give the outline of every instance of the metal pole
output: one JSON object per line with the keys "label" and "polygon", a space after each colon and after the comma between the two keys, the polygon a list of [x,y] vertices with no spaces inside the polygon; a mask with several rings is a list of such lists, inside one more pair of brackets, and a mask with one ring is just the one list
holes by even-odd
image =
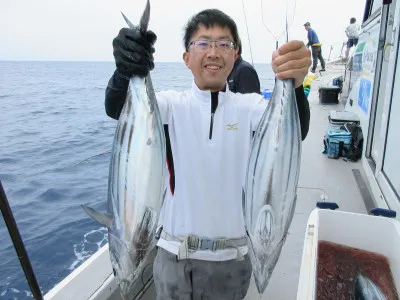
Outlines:
{"label": "metal pole", "polygon": [[10,207],[4,190],[0,179],[0,208],[9,232],[19,259],[27,280],[33,295],[34,299],[38,300],[42,300],[43,298],[40,288],[38,284],[31,265],[29,258],[18,230],[17,225],[14,218]]}

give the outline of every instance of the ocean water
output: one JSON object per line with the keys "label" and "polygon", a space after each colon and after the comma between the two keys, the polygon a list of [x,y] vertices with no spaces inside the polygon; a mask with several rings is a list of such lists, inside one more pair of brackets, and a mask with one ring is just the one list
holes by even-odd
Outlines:
{"label": "ocean water", "polygon": [[[108,81],[114,70],[114,64],[110,62],[12,62],[0,61],[0,177],[43,295],[69,274],[107,242],[107,230],[89,218],[80,207],[81,204],[88,204],[101,210],[106,210],[107,184],[109,155],[117,122],[106,116],[104,109],[104,92]],[[0,299],[33,299],[4,221],[1,215],[0,223]],[[152,75],[156,91],[168,89],[183,90],[191,87],[192,75],[183,63],[157,63]],[[260,78],[262,89],[274,87],[274,79],[270,64],[257,64],[256,68]]]}

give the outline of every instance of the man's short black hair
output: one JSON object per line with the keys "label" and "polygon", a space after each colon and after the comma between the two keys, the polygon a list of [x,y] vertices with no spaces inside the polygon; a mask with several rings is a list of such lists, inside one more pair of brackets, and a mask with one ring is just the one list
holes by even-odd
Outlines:
{"label": "man's short black hair", "polygon": [[350,24],[354,24],[356,22],[356,18],[352,17],[350,20]]}
{"label": "man's short black hair", "polygon": [[221,11],[217,9],[207,9],[198,13],[191,18],[186,25],[185,30],[183,41],[186,51],[188,51],[189,44],[192,37],[198,30],[200,25],[204,25],[207,29],[211,27],[218,26],[222,28],[226,27],[230,29],[236,49],[238,47],[239,39],[238,32],[236,24],[233,19]]}

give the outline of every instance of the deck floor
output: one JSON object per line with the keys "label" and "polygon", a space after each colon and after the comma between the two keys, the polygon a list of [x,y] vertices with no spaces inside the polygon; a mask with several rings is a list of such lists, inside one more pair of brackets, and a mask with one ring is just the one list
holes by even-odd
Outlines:
{"label": "deck floor", "polygon": [[[347,162],[341,159],[336,160],[327,158],[322,152],[323,146],[323,139],[328,123],[328,115],[330,110],[344,110],[343,101],[336,105],[323,105],[319,104],[318,86],[331,83],[333,78],[343,75],[344,69],[343,65],[328,65],[327,71],[319,74],[317,79],[313,81],[309,98],[311,113],[310,129],[307,137],[302,146],[302,160],[298,188],[298,199],[294,216],[285,245],[282,250],[279,260],[266,290],[262,296],[257,293],[253,278],[245,300],[262,300],[266,299],[283,300],[292,300],[296,299],[297,290],[306,225],[310,213],[316,206],[316,202],[320,200],[324,189],[329,201],[337,202],[339,210],[358,213],[366,213],[365,205],[353,174],[353,169],[358,169],[365,178],[361,162]],[[151,287],[142,299],[147,300],[155,299],[154,287]],[[117,296],[111,299],[118,299]]]}

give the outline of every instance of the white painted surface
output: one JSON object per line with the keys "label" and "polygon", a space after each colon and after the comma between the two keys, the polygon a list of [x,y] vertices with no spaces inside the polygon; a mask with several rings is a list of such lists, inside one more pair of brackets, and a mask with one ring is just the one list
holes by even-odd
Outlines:
{"label": "white painted surface", "polygon": [[104,289],[102,293],[103,297],[94,298],[97,300],[107,299],[106,295],[112,293],[116,288],[116,283],[108,278],[112,275],[112,270],[109,257],[108,244],[99,250],[68,276],[45,295],[43,299],[48,300],[88,300],[99,288],[103,287]]}
{"label": "white painted surface", "polygon": [[388,258],[396,288],[399,290],[400,286],[400,259],[399,255],[400,249],[400,223],[396,220],[386,218],[346,212],[315,209],[311,214],[307,226],[307,231],[305,237],[305,246],[303,252],[298,291],[297,300],[314,300],[316,296],[316,277],[317,263],[318,241],[323,240],[381,254]]}
{"label": "white painted surface", "polygon": [[[397,51],[395,51],[394,54],[397,52],[396,66],[396,72],[394,75],[394,79],[392,95],[390,103],[390,107],[389,120],[387,130],[387,135],[386,148],[384,160],[383,165],[383,170],[389,181],[399,196],[400,192],[400,157],[399,153],[400,145],[400,70],[400,58]],[[400,21],[398,20],[398,21],[400,25]]]}
{"label": "white painted surface", "polygon": [[[382,22],[378,22],[382,16],[378,15],[363,28],[363,32],[360,36],[359,45],[365,44],[364,49],[359,48],[355,55],[359,55],[358,60],[361,64],[361,68],[352,71],[351,88],[345,110],[355,112],[360,118],[364,139],[363,164],[370,188],[374,196],[375,203],[380,207],[388,207],[400,213],[400,201],[399,197],[400,187],[400,160],[397,154],[400,144],[398,130],[400,123],[398,116],[400,112],[400,80],[398,50],[400,19],[400,1],[396,0],[390,4],[387,32],[384,41],[382,68],[381,76],[374,73],[378,67],[376,63],[378,44],[379,29]],[[369,128],[371,113],[371,105],[372,101],[377,101],[376,117],[372,128]],[[373,136],[371,147],[371,157],[376,167],[372,167],[365,155],[368,151],[367,138]],[[366,83],[371,83],[372,88],[374,81],[380,79],[378,90],[367,93]],[[362,102],[367,99],[368,106],[363,107]],[[378,96],[376,100],[372,97],[376,92]],[[375,55],[375,59],[365,59]],[[369,98],[364,96],[369,93]]]}

